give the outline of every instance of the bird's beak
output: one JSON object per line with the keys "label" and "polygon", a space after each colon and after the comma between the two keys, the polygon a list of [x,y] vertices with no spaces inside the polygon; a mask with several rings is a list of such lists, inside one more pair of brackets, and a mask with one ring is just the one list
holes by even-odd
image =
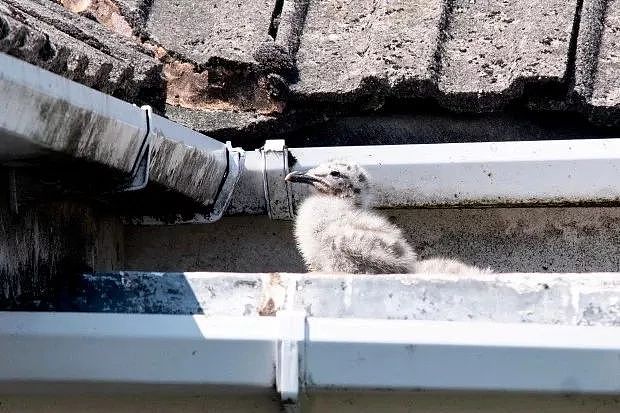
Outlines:
{"label": "bird's beak", "polygon": [[320,179],[308,173],[303,173],[298,171],[294,171],[285,176],[285,181],[292,182],[311,184],[315,182],[320,182]]}

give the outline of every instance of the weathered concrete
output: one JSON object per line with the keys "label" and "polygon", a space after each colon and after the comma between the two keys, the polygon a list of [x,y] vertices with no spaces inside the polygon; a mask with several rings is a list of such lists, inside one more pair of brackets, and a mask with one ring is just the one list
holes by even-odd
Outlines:
{"label": "weathered concrete", "polygon": [[160,76],[162,65],[153,58],[133,39],[112,32],[93,21],[70,12],[59,5],[52,2],[40,0],[17,1],[13,0],[3,0],[0,4],[0,26],[5,27],[0,34],[0,50],[91,87],[127,100],[142,102],[146,99],[155,106],[160,105],[162,85]]}
{"label": "weathered concrete", "polygon": [[364,0],[334,1],[310,1],[297,56],[299,72],[299,82],[293,86],[298,97],[336,100],[349,99],[354,95],[380,95],[386,93],[382,89],[392,87],[411,97],[427,94],[433,76],[434,56],[440,40],[440,32],[445,11],[441,1],[399,1],[379,4],[374,1]]}
{"label": "weathered concrete", "polygon": [[96,212],[88,205],[69,202],[43,203],[41,204],[21,209],[18,214],[11,213],[6,205],[0,206],[0,304],[2,308],[41,309],[51,310],[64,308],[59,298],[68,296],[82,272],[118,268],[123,258],[122,226],[117,218],[110,218]]}
{"label": "weathered concrete", "polygon": [[618,125],[620,121],[620,78],[618,74],[620,70],[620,17],[620,2],[613,0],[584,0],[580,23],[579,35],[576,46],[575,69],[575,80],[572,92],[573,96],[590,118],[597,123],[611,126]]}
{"label": "weathered concrete", "polygon": [[75,13],[95,18],[100,23],[112,31],[123,36],[131,37],[133,34],[133,28],[127,20],[121,13],[120,7],[111,0],[60,0],[60,3],[69,10]]}
{"label": "weathered concrete", "polygon": [[357,318],[451,321],[480,321],[510,323],[532,323],[578,325],[620,325],[620,275],[616,273],[564,274],[436,275],[338,275],[273,273],[269,274],[209,273],[115,273],[107,274],[85,275],[69,307],[80,311],[146,313],[226,315],[239,316],[273,315],[279,310],[301,310],[314,317]]}
{"label": "weathered concrete", "polygon": [[[483,267],[489,266],[498,272],[614,272],[620,270],[620,208],[590,208],[574,207],[570,208],[512,208],[387,210],[383,213],[400,226],[422,259],[441,256],[459,259]],[[292,236],[292,222],[271,221],[266,217],[225,217],[219,222],[207,226],[203,225],[187,227],[126,227],[127,269],[158,271],[298,272],[305,271]]]}
{"label": "weathered concrete", "polygon": [[244,65],[240,66],[235,63],[225,62],[217,62],[206,68],[200,68],[196,64],[179,61],[168,55],[163,55],[162,59],[166,61],[163,72],[166,82],[166,104],[192,109],[197,113],[213,111],[225,111],[232,115],[239,111],[252,111],[259,114],[267,115],[281,112],[283,108],[282,94],[277,91],[271,79],[278,79],[272,74],[267,74],[253,66]]}
{"label": "weathered concrete", "polygon": [[225,217],[219,222],[207,225],[175,226],[126,226],[126,269],[146,271],[176,271],[269,272],[283,271],[296,272],[305,271],[300,257],[295,247],[291,223],[283,221],[272,221],[265,217],[243,217],[229,218]]}
{"label": "weathered concrete", "polygon": [[453,4],[449,19],[447,40],[443,45],[439,89],[444,96],[439,98],[450,106],[467,111],[496,109],[504,102],[521,94],[525,83],[532,82],[562,82],[568,69],[569,48],[577,0],[531,1],[526,5],[520,0],[502,1],[479,1],[457,0]]}
{"label": "weathered concrete", "polygon": [[214,137],[220,137],[222,141],[233,138],[236,138],[242,141],[248,142],[248,135],[254,137],[261,136],[260,142],[264,143],[264,135],[259,132],[276,127],[277,118],[273,116],[260,115],[253,111],[243,112],[208,110],[196,110],[170,105],[166,105],[165,113],[168,118],[187,127]]}
{"label": "weathered concrete", "polygon": [[282,7],[279,17],[274,18],[272,22],[272,27],[275,32],[275,43],[283,49],[293,59],[293,63],[298,50],[302,34],[304,29],[305,21],[310,0],[283,0]]}
{"label": "weathered concrete", "polygon": [[268,35],[274,1],[268,0],[252,1],[212,0],[199,2],[186,0],[175,1],[169,0],[154,0],[148,17],[147,28],[152,39],[167,49],[181,54],[201,65],[220,58],[234,62],[249,63],[255,62],[252,56],[254,50]]}
{"label": "weathered concrete", "polygon": [[[385,108],[428,113],[430,100],[460,112],[501,111],[508,102],[533,110],[573,111],[578,108],[599,124],[617,126],[620,115],[618,92],[618,0],[488,1],[450,0],[377,2],[369,0],[262,0],[258,2],[143,0],[2,0],[0,49],[85,84],[127,100],[150,103],[163,113],[164,100],[170,105],[166,115],[195,129],[243,139],[246,133],[288,133],[292,117],[308,125],[321,116],[338,115],[342,109],[353,114]],[[564,93],[573,86],[576,102]],[[410,106],[411,101],[424,102],[421,106]]]}
{"label": "weathered concrete", "polygon": [[582,5],[581,16],[579,23],[579,31],[576,44],[575,56],[573,93],[584,102],[590,100],[592,93],[599,52],[607,1],[605,0],[584,0]]}
{"label": "weathered concrete", "polygon": [[147,16],[150,11],[151,1],[149,0],[105,0],[112,2],[117,5],[121,13],[126,20],[132,27],[134,31],[141,35],[144,30]]}

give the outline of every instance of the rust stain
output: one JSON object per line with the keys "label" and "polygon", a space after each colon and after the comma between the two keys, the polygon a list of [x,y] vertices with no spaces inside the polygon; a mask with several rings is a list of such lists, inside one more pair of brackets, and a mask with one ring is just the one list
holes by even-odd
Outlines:
{"label": "rust stain", "polygon": [[60,0],[61,4],[67,9],[77,14],[89,13],[96,18],[99,23],[116,33],[128,37],[134,37],[132,27],[122,15],[118,6],[112,0]]}

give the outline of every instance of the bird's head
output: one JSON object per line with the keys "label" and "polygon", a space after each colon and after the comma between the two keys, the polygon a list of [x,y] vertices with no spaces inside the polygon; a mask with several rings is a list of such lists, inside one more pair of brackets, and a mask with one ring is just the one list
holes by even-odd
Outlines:
{"label": "bird's head", "polygon": [[305,183],[310,185],[317,191],[322,194],[344,198],[351,199],[357,204],[365,207],[368,203],[370,195],[370,177],[366,170],[357,164],[344,161],[332,161],[320,165],[304,173],[296,171],[289,173],[284,180],[291,182]]}

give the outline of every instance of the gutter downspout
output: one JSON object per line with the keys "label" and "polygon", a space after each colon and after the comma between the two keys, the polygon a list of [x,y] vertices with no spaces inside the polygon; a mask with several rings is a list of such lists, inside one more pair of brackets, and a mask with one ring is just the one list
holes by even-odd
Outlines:
{"label": "gutter downspout", "polygon": [[141,108],[92,89],[7,55],[0,53],[0,166],[19,167],[28,162],[55,154],[60,154],[105,166],[127,175],[127,181],[115,190],[122,191],[143,189],[150,180],[181,194],[210,209],[210,213],[199,216],[200,222],[212,222],[218,220],[227,208],[233,190],[243,171],[244,151],[208,137],[152,113],[149,107]]}

